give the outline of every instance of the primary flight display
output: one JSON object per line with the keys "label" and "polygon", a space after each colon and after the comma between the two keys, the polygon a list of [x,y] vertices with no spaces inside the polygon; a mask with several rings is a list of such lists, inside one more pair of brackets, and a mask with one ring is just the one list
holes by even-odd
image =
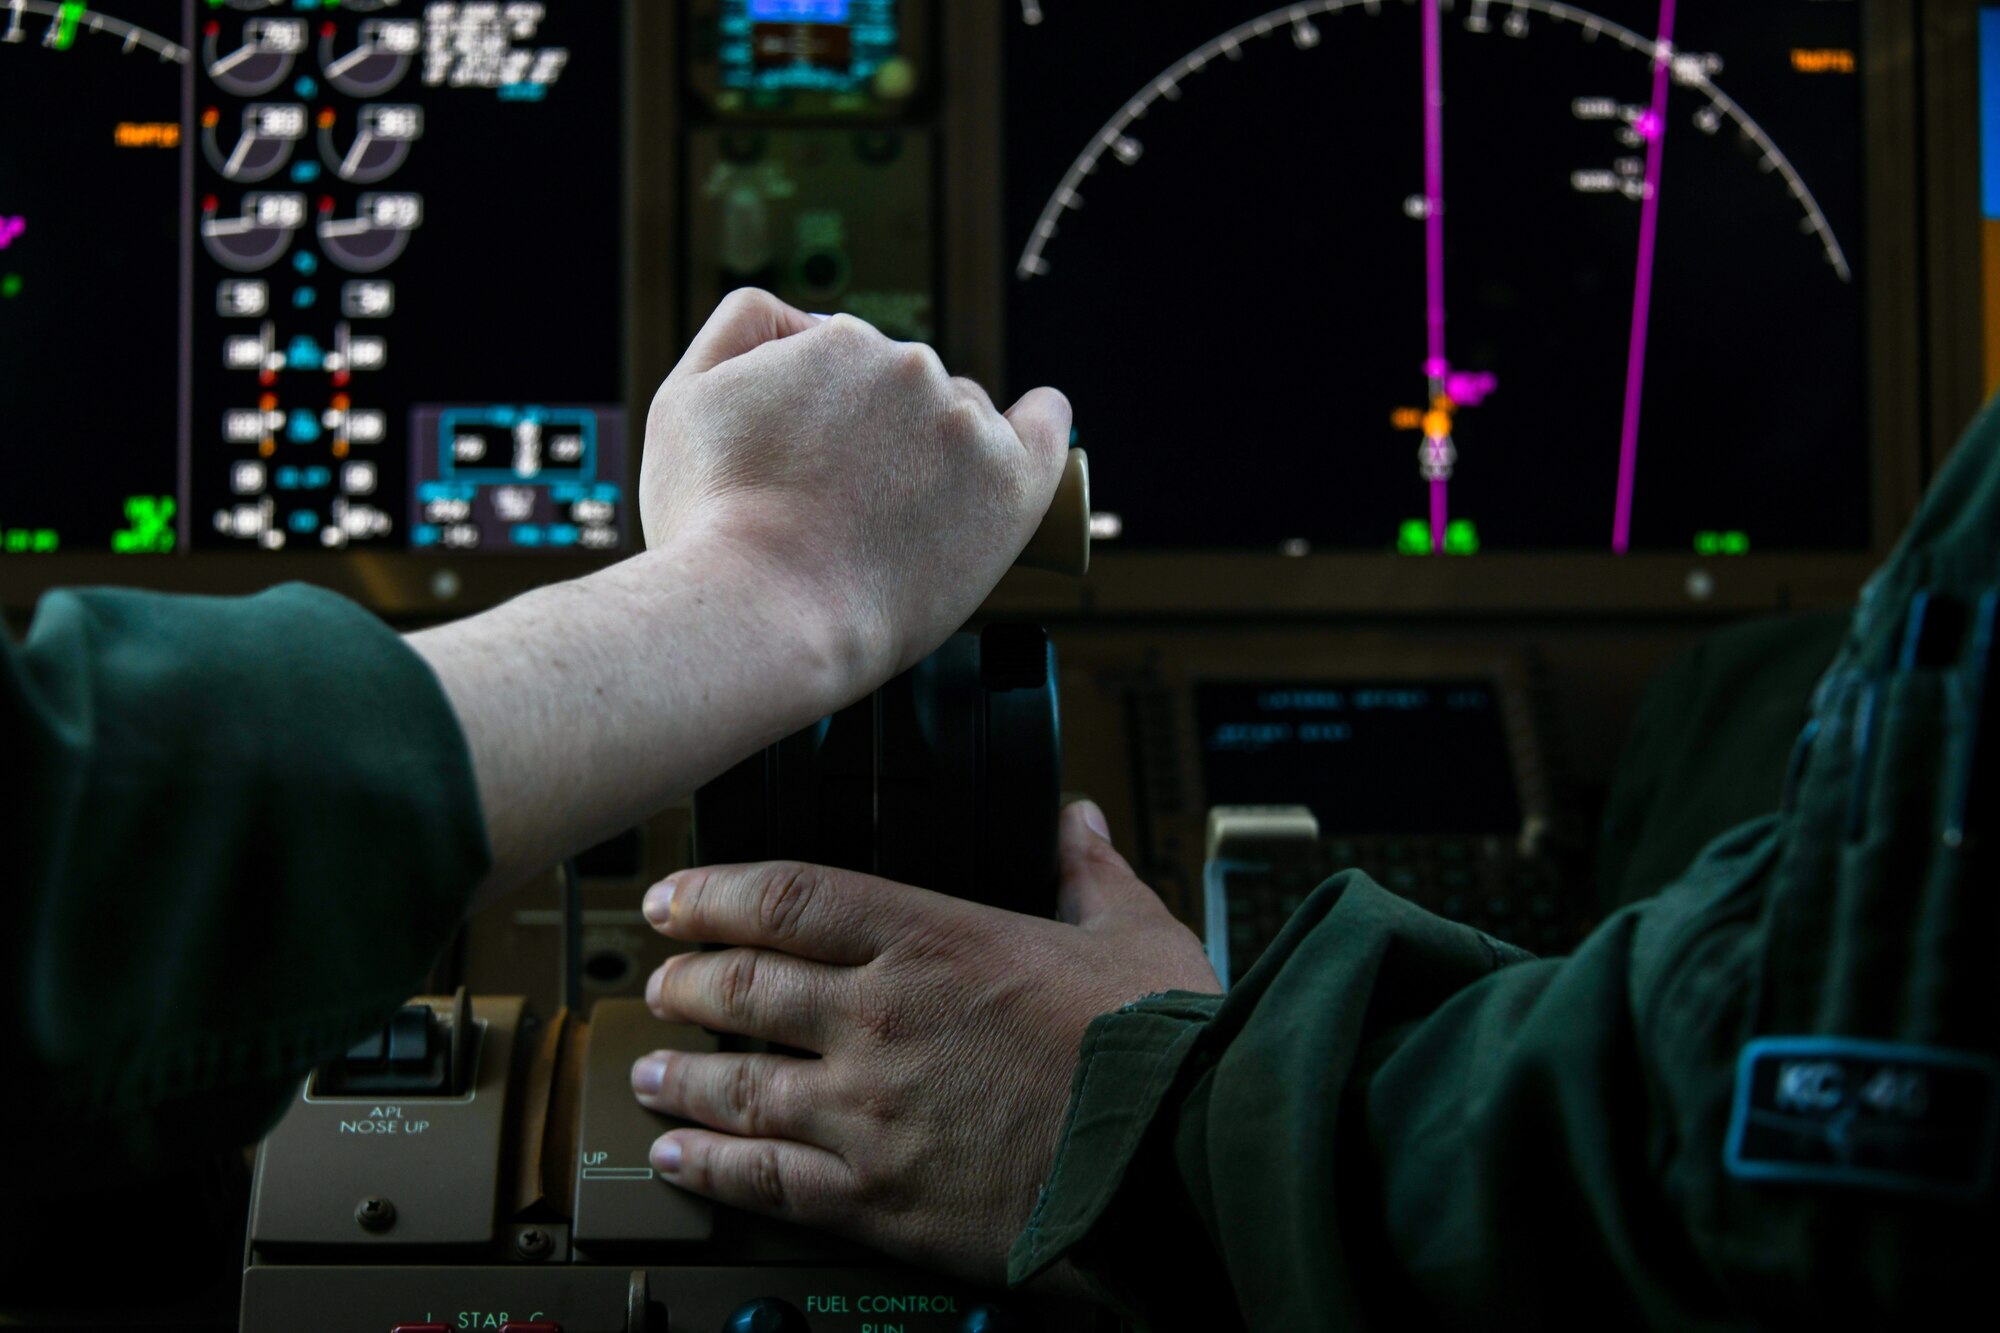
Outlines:
{"label": "primary flight display", "polygon": [[1009,388],[1052,382],[1068,392],[1100,473],[1098,535],[1136,546],[1471,553],[1481,549],[1744,551],[1861,549],[1869,543],[1862,239],[1861,6],[1849,0],[1589,0],[1315,0],[1283,6],[1020,0],[1006,14]]}

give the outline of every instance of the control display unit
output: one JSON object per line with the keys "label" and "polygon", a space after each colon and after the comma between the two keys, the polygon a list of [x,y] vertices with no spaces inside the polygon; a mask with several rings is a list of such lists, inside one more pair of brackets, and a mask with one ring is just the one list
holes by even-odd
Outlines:
{"label": "control display unit", "polygon": [[1211,682],[1195,687],[1204,791],[1210,806],[1298,804],[1308,807],[1325,833],[1418,834],[1515,834],[1521,829],[1522,811],[1498,691],[1491,680],[1470,678],[1295,682]]}
{"label": "control display unit", "polygon": [[0,121],[37,130],[10,135],[0,175],[0,409],[9,444],[0,508],[0,549],[15,554],[354,551],[546,552],[618,550],[631,542],[623,356],[623,5],[610,3],[462,4],[390,0],[43,3],[27,0],[0,8]]}

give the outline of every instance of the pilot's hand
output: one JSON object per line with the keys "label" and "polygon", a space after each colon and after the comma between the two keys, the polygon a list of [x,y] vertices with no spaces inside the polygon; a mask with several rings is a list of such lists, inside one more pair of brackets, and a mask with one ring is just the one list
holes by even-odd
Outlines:
{"label": "pilot's hand", "polygon": [[854,1236],[889,1253],[986,1283],[1002,1281],[1009,1244],[1025,1223],[1053,1158],[1084,1030],[1093,1017],[1153,992],[1220,989],[1200,945],[1113,849],[1095,806],[1079,802],[1061,818],[1061,921],[1033,919],[855,873],[789,863],[715,867],[678,873],[646,896],[648,918],[673,939],[741,946],[675,955],[649,981],[648,1004],[661,1019],[751,1036],[822,1054],[818,1060],[777,1055],[659,1052],[635,1062],[633,1086],[646,1105],[714,1128],[674,1130],[655,1142],[650,1160],[672,1182],[732,1206]]}
{"label": "pilot's hand", "polygon": [[806,613],[840,628],[839,650],[853,656],[861,689],[869,688],[932,651],[975,610],[1025,545],[1052,501],[1065,458],[1071,417],[1067,400],[1052,388],[1030,391],[1003,416],[977,383],[950,376],[930,347],[891,340],[851,315],[815,318],[755,289],[742,289],[724,299],[652,400],[640,485],[643,527],[649,547],[688,533],[743,554],[761,576],[775,576]]}

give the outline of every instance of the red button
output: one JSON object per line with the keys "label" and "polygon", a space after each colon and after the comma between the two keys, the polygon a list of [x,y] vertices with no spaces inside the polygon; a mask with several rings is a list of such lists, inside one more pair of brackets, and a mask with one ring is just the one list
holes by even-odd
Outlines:
{"label": "red button", "polygon": [[402,1323],[392,1326],[391,1333],[452,1333],[447,1325],[442,1323],[428,1322],[420,1323]]}
{"label": "red button", "polygon": [[500,1333],[562,1333],[561,1324],[551,1321],[508,1321],[501,1326]]}

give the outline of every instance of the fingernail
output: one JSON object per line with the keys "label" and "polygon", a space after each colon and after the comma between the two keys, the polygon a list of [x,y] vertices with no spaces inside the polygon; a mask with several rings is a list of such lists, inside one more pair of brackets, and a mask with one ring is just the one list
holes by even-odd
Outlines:
{"label": "fingernail", "polygon": [[672,1136],[664,1136],[655,1142],[650,1153],[650,1160],[655,1169],[665,1174],[672,1174],[678,1171],[682,1158],[682,1150],[678,1139]]}
{"label": "fingernail", "polygon": [[1081,808],[1081,816],[1087,827],[1099,837],[1108,842],[1110,838],[1107,821],[1101,810],[1093,801],[1085,800],[1078,803]]}
{"label": "fingernail", "polygon": [[642,910],[649,922],[656,928],[665,928],[669,921],[671,904],[677,887],[676,882],[670,879],[652,887],[644,896]]}
{"label": "fingernail", "polygon": [[657,1054],[640,1058],[633,1065],[631,1079],[635,1093],[642,1096],[656,1095],[663,1085],[665,1065],[665,1060]]}

